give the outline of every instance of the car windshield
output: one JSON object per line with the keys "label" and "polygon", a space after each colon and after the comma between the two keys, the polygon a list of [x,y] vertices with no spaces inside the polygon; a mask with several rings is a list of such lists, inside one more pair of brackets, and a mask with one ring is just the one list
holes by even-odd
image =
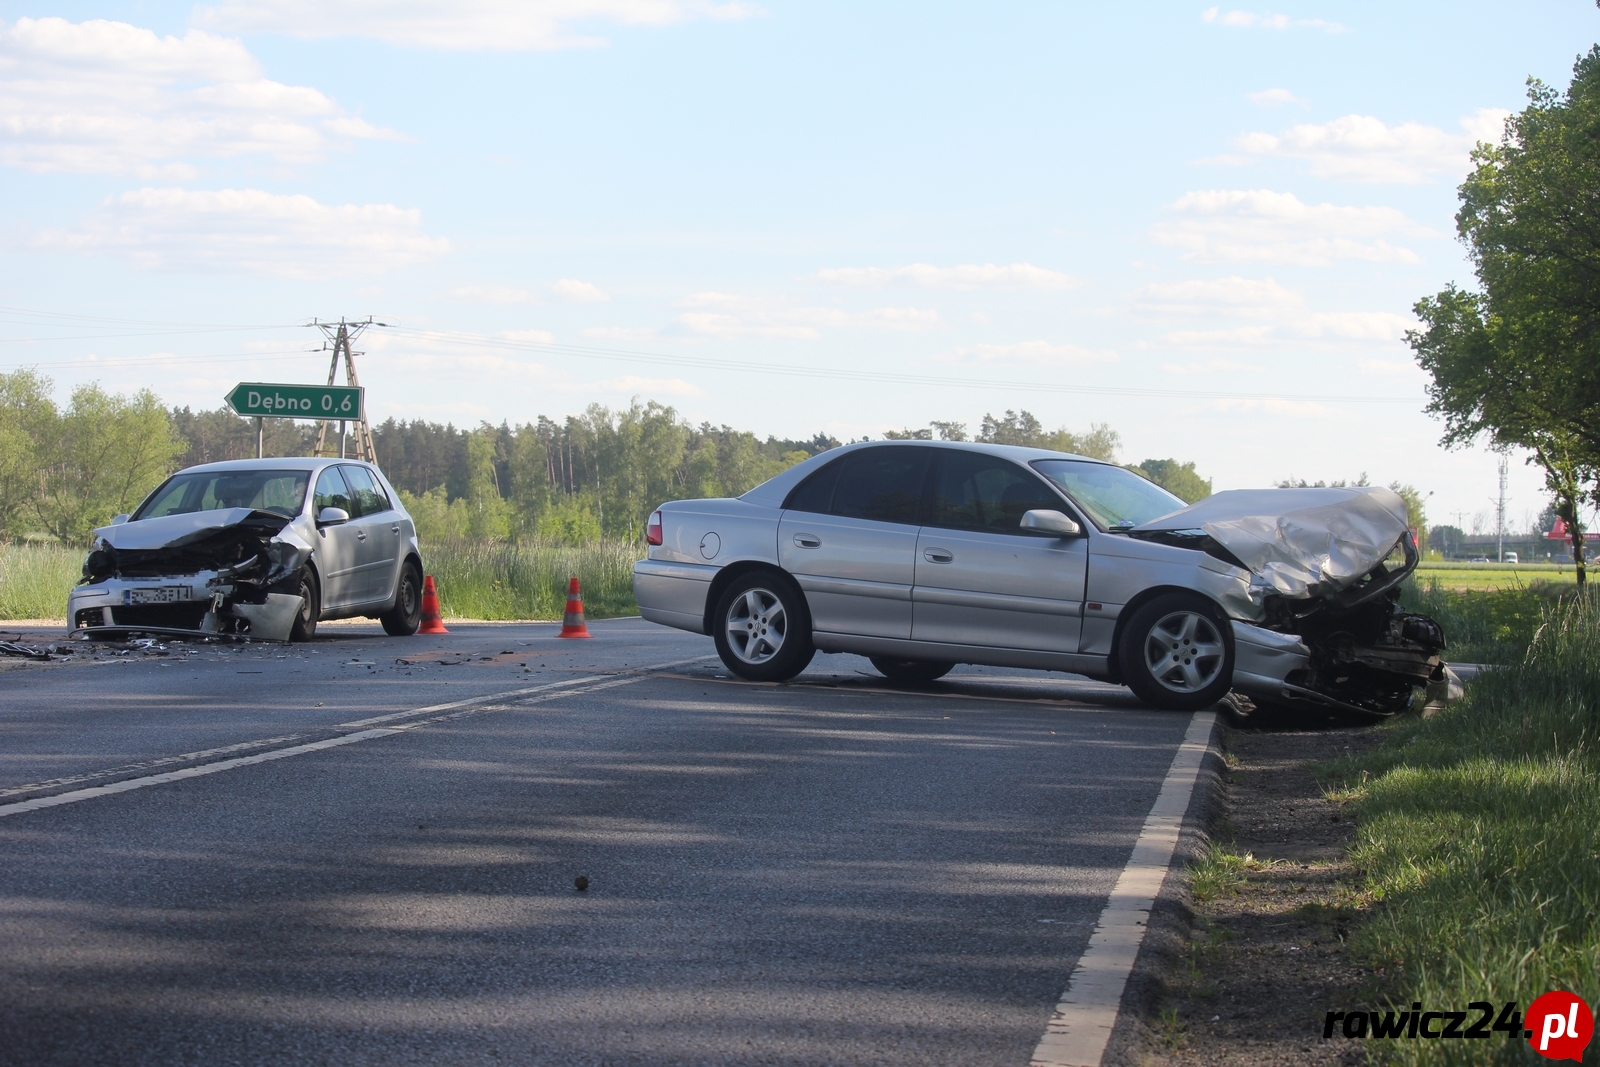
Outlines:
{"label": "car windshield", "polygon": [[1187,506],[1183,501],[1145,478],[1119,467],[1107,464],[1068,460],[1039,460],[1031,464],[1035,469],[1062,489],[1103,529],[1126,529],[1155,519]]}
{"label": "car windshield", "polygon": [[305,498],[309,477],[309,471],[277,470],[245,470],[239,471],[188,472],[177,474],[153,493],[132,518],[138,520],[173,515],[241,507],[268,511],[291,518],[299,513]]}

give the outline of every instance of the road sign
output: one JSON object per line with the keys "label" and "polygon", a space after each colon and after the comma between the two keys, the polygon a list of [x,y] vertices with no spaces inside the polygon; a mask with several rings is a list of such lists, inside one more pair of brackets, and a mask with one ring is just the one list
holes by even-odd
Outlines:
{"label": "road sign", "polygon": [[224,398],[238,415],[249,416],[328,420],[355,420],[362,418],[364,406],[364,387],[252,383],[241,383]]}

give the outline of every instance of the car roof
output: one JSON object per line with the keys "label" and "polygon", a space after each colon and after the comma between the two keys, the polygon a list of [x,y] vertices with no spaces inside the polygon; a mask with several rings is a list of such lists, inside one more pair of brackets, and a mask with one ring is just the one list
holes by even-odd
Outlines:
{"label": "car roof", "polygon": [[336,457],[274,457],[270,458],[219,461],[185,468],[175,473],[244,471],[257,470],[297,470],[316,471],[325,467],[341,463],[357,464],[372,467],[370,463],[353,459],[340,459]]}
{"label": "car roof", "polygon": [[1105,461],[1070,453],[1030,447],[972,442],[916,440],[885,440],[858,442],[825,451],[779,474],[743,494],[740,499],[768,506],[781,506],[790,490],[813,471],[847,453],[868,448],[895,447],[917,447],[978,452],[1000,456],[1023,464],[1042,459],[1064,459],[1113,466]]}

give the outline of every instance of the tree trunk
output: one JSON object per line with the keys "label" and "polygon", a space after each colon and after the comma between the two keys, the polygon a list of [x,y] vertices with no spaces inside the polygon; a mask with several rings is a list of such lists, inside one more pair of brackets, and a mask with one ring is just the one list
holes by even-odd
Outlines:
{"label": "tree trunk", "polygon": [[1572,556],[1575,568],[1577,586],[1581,589],[1586,585],[1585,541],[1584,532],[1579,519],[1578,501],[1574,494],[1560,493],[1557,500],[1557,513],[1564,521],[1572,542]]}

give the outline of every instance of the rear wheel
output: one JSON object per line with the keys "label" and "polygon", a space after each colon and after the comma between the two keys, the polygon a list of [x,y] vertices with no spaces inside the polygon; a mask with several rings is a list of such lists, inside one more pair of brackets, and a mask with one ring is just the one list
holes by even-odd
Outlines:
{"label": "rear wheel", "polygon": [[295,583],[292,587],[294,594],[302,597],[302,604],[291,629],[290,640],[294,642],[304,642],[313,640],[320,614],[320,596],[315,576],[308,567],[302,567]]}
{"label": "rear wheel", "polygon": [[879,657],[873,657],[870,661],[874,667],[887,678],[896,683],[908,685],[926,684],[946,675],[955,666],[953,662],[933,661]]}
{"label": "rear wheel", "polygon": [[756,681],[783,681],[799,674],[814,657],[809,613],[801,591],[788,577],[773,571],[749,573],[734,580],[720,597],[713,618],[713,637],[720,657],[729,670],[745,679]]}
{"label": "rear wheel", "polygon": [[421,615],[422,577],[416,564],[408,560],[403,566],[397,587],[395,600],[391,609],[379,618],[386,633],[393,636],[413,636],[420,627]]}
{"label": "rear wheel", "polygon": [[1156,598],[1135,611],[1126,625],[1119,650],[1122,675],[1127,685],[1146,703],[1168,710],[1198,710],[1219,701],[1231,688],[1234,654],[1227,620],[1211,602],[1196,594],[1170,593]]}

